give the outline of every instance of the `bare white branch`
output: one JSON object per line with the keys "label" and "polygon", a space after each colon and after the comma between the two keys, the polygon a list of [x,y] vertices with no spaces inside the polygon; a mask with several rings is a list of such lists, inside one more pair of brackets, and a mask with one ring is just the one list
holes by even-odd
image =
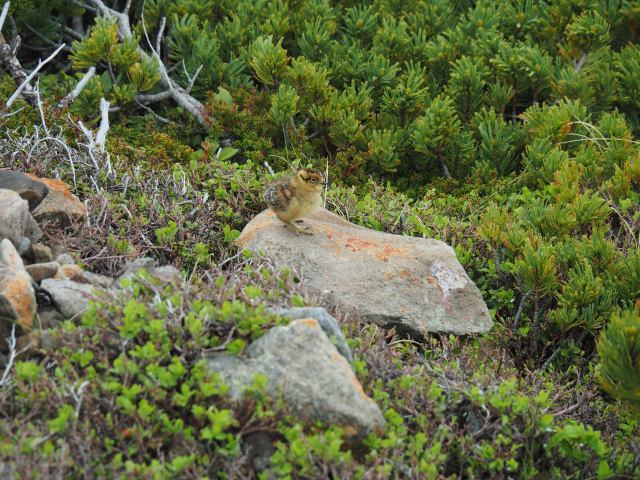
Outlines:
{"label": "bare white branch", "polygon": [[135,96],[136,100],[142,103],[146,104],[159,102],[168,99],[172,97],[172,91],[165,91],[155,94],[139,94]]}
{"label": "bare white branch", "polygon": [[0,32],[6,19],[10,6],[10,2],[6,2],[3,7],[2,11],[0,14]]}
{"label": "bare white branch", "polygon": [[175,123],[166,118],[161,116],[155,112],[150,108],[144,104],[135,99],[136,103],[142,108],[149,113],[155,118],[159,121],[166,124],[172,124]]}
{"label": "bare white branch", "polygon": [[85,127],[81,121],[78,121],[78,126],[87,139],[89,143],[88,146],[90,147],[94,147],[95,145],[95,141],[93,133],[87,128]]}
{"label": "bare white branch", "polygon": [[156,45],[155,49],[158,55],[160,54],[161,50],[161,45],[162,35],[163,35],[166,24],[166,17],[163,16],[161,19],[158,33],[156,39]]}
{"label": "bare white branch", "polygon": [[68,386],[68,390],[76,404],[74,414],[78,419],[82,403],[84,391],[89,384],[89,381],[85,381],[80,384],[76,389],[71,386]]}
{"label": "bare white branch", "polygon": [[96,68],[93,66],[89,68],[89,69],[78,83],[74,89],[58,102],[55,108],[59,110],[64,108],[74,101],[78,97],[82,91],[87,85],[91,79],[95,76]]}
{"label": "bare white branch", "polygon": [[164,77],[165,82],[169,85],[169,89],[173,89],[173,85],[166,69],[158,53],[154,47],[151,43],[146,28],[144,14],[146,0],[144,0],[142,5],[141,16],[141,22],[143,30],[144,35],[148,45],[153,55],[158,62],[158,67]]}
{"label": "bare white branch", "polygon": [[101,152],[104,153],[105,147],[106,138],[109,128],[109,120],[108,116],[109,112],[109,103],[103,98],[101,98],[100,103],[101,117],[101,121],[100,126],[95,138],[95,144],[99,147]]}
{"label": "bare white branch", "polygon": [[187,93],[190,93],[194,85],[195,81],[197,78],[203,67],[203,65],[201,64],[196,71],[193,77],[191,78],[187,87],[186,90]]}
{"label": "bare white branch", "polygon": [[6,101],[5,109],[9,108],[31,81],[42,67],[51,60],[65,47],[65,43],[63,43],[48,57],[43,61],[41,59],[36,67],[26,79],[17,89],[10,98]]}
{"label": "bare white branch", "polygon": [[7,340],[9,347],[9,355],[3,374],[1,379],[0,377],[0,387],[6,385],[9,380],[9,375],[16,357],[17,355],[16,349],[16,345],[15,324],[12,327],[11,335]]}
{"label": "bare white branch", "polygon": [[13,323],[10,337],[6,340],[8,344],[9,348],[9,356],[2,376],[0,379],[0,387],[6,386],[10,384],[10,378],[9,376],[14,363],[17,356],[29,349],[30,345],[29,344],[23,349],[19,351],[16,350],[17,344],[16,335],[15,333],[16,325]]}
{"label": "bare white branch", "polygon": [[47,126],[46,123],[44,115],[43,107],[40,94],[39,79],[38,79],[35,90],[36,94],[36,100],[43,128],[47,136],[51,135],[50,134]]}

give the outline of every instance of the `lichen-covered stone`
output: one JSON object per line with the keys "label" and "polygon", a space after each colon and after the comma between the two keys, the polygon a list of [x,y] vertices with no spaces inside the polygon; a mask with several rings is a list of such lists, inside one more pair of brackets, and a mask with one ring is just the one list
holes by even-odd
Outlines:
{"label": "lichen-covered stone", "polygon": [[27,201],[21,198],[15,191],[0,189],[0,240],[8,238],[16,248],[25,236],[25,232],[30,215]]}
{"label": "lichen-covered stone", "polygon": [[17,251],[9,239],[5,239],[0,242],[0,323],[4,320],[18,324],[25,332],[31,330],[36,307],[36,300],[31,278],[24,269],[23,263]]}
{"label": "lichen-covered stone", "polygon": [[34,218],[40,222],[45,221],[53,222],[63,227],[68,226],[73,223],[85,220],[87,216],[87,211],[86,207],[76,196],[72,194],[68,187],[63,181],[55,179],[38,178],[32,176],[33,179],[44,184],[48,187],[49,191],[42,201],[35,209],[33,213]]}
{"label": "lichen-covered stone", "polygon": [[242,402],[246,387],[252,385],[256,374],[263,374],[267,379],[267,394],[274,398],[281,396],[290,412],[302,421],[309,424],[320,421],[327,425],[340,425],[351,440],[361,439],[372,432],[381,433],[384,423],[382,413],[374,401],[367,396],[346,359],[337,351],[315,319],[294,320],[289,326],[272,328],[263,336],[248,346],[243,356],[231,356],[221,353],[208,358],[208,368],[219,373],[223,381],[230,386],[229,393],[231,400],[238,403]]}
{"label": "lichen-covered stone", "polygon": [[328,211],[321,209],[303,221],[313,230],[314,236],[297,236],[284,227],[271,211],[264,211],[247,224],[237,242],[240,247],[262,252],[274,260],[277,266],[294,268],[301,275],[302,283],[311,293],[318,294],[327,308],[338,306],[367,321],[386,327],[419,335],[435,332],[449,332],[459,334],[483,333],[491,329],[492,323],[487,307],[478,289],[466,274],[451,247],[437,240],[393,235],[359,227]]}

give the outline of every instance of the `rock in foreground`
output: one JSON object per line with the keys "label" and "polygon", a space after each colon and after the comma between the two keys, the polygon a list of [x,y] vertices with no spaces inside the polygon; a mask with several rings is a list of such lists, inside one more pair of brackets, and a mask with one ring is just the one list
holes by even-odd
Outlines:
{"label": "rock in foreground", "polygon": [[31,330],[33,319],[36,309],[36,300],[30,277],[24,269],[22,260],[9,239],[3,239],[0,243],[0,325],[5,318],[19,325],[25,331]]}
{"label": "rock in foreground", "polygon": [[219,373],[221,377],[230,387],[229,393],[232,400],[238,403],[242,400],[245,388],[253,384],[255,373],[267,376],[267,394],[275,398],[281,395],[288,409],[301,420],[310,423],[318,421],[328,424],[342,426],[351,439],[361,438],[373,431],[380,432],[384,424],[384,419],[378,407],[364,392],[347,361],[331,343],[314,318],[294,321],[286,327],[274,327],[248,347],[241,357],[230,356],[220,353],[209,358],[209,368]]}
{"label": "rock in foreground", "polygon": [[45,185],[48,189],[48,193],[32,213],[34,217],[38,222],[46,221],[55,222],[64,228],[75,222],[84,221],[87,216],[87,211],[86,207],[76,196],[72,194],[68,187],[63,181],[55,179],[39,178],[32,176],[32,178]]}
{"label": "rock in foreground", "polygon": [[449,332],[457,334],[470,334],[486,332],[493,326],[487,307],[474,283],[469,279],[451,247],[437,240],[393,235],[359,227],[328,211],[322,209],[304,220],[314,232],[313,236],[297,236],[284,227],[271,211],[264,211],[247,224],[237,242],[240,247],[263,252],[280,266],[294,267],[301,275],[303,284],[314,293],[321,295],[323,303],[329,307],[340,306],[369,322],[418,335],[424,335],[430,332]]}
{"label": "rock in foreground", "polygon": [[7,170],[0,170],[0,189],[4,189],[11,190],[18,193],[20,197],[27,201],[29,205],[29,210],[34,210],[48,193],[49,189],[45,184],[37,181],[25,173]]}

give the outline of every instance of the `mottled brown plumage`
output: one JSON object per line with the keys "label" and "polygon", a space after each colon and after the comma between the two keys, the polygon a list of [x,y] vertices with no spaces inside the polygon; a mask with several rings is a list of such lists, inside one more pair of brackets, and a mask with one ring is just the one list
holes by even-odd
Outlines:
{"label": "mottled brown plumage", "polygon": [[268,206],[287,227],[297,234],[301,233],[313,235],[308,226],[301,226],[296,224],[301,218],[310,214],[319,207],[322,201],[321,193],[325,185],[324,175],[314,170],[301,169],[291,176],[279,179],[267,187],[263,196]]}

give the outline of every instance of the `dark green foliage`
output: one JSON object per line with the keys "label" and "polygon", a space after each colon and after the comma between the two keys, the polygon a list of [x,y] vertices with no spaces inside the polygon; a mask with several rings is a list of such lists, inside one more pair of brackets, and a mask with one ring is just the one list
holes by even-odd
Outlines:
{"label": "dark green foliage", "polygon": [[640,410],[640,390],[638,386],[640,382],[640,312],[637,307],[633,309],[628,309],[613,315],[610,322],[600,335],[597,347],[601,360],[597,370],[598,379],[603,388],[616,399],[628,403],[638,414]]}

